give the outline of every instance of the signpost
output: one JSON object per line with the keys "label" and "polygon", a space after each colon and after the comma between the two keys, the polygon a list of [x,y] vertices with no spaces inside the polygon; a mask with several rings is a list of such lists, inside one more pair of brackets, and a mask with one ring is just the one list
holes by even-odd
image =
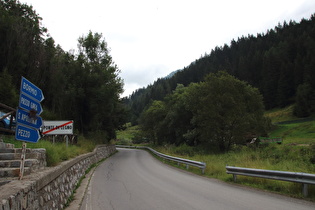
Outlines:
{"label": "signpost", "polygon": [[[43,134],[47,135],[65,135],[66,139],[66,145],[68,148],[68,144],[69,138],[68,140],[68,135],[73,135],[73,121],[71,120],[69,121],[44,121],[43,132]],[[54,141],[54,136],[53,137],[53,143]]]}
{"label": "signpost", "polygon": [[21,88],[20,92],[23,93],[24,93],[30,96],[36,100],[40,102],[44,99],[44,96],[41,89],[40,89],[32,83],[26,79],[27,78],[22,77],[21,84]]}
{"label": "signpost", "polygon": [[20,125],[18,123],[16,130],[16,140],[18,140],[26,142],[37,143],[40,138],[40,135],[38,130],[33,129],[26,126]]}
{"label": "signpost", "polygon": [[27,126],[32,127],[39,130],[43,123],[42,118],[39,116],[34,117],[36,118],[32,118],[30,117],[28,112],[22,109],[18,108],[17,111],[16,115],[16,119],[18,124],[23,124]]}
{"label": "signpost", "polygon": [[23,109],[30,111],[30,110],[34,110],[39,116],[43,111],[43,110],[39,101],[37,101],[29,96],[23,93],[20,94],[19,107],[21,107]]}
{"label": "signpost", "polygon": [[42,107],[40,103],[44,98],[44,96],[41,89],[26,79],[26,78],[22,77],[21,82],[20,94],[19,103],[19,107],[16,114],[17,123],[15,135],[15,139],[18,140],[23,141],[21,161],[20,168],[20,177],[19,175],[20,181],[23,177],[26,147],[26,142],[37,143],[40,138],[39,130],[43,123],[42,118],[39,116],[43,111]]}
{"label": "signpost", "polygon": [[71,120],[67,121],[44,121],[43,132],[43,134],[48,135],[72,135],[73,133],[73,121]]}

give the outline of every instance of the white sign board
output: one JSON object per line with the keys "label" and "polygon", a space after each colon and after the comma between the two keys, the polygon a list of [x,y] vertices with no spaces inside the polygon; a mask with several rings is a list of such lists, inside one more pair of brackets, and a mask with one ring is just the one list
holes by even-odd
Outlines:
{"label": "white sign board", "polygon": [[67,120],[69,121],[44,121],[43,124],[43,129],[42,133],[45,135],[68,135],[73,134],[73,121],[71,120]]}

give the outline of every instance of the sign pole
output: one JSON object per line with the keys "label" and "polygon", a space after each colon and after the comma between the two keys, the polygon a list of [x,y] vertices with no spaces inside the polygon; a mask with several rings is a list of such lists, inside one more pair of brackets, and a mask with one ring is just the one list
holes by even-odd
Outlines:
{"label": "sign pole", "polygon": [[66,146],[68,149],[68,142],[69,140],[68,135],[65,136],[66,140]]}
{"label": "sign pole", "polygon": [[24,173],[25,158],[26,154],[26,142],[23,141],[22,150],[21,160],[20,167],[19,180],[22,180]]}

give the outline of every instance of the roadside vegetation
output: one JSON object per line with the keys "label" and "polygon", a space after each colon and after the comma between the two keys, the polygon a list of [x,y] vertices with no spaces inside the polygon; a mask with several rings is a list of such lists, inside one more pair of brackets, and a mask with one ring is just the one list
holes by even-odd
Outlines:
{"label": "roadside vegetation", "polygon": [[115,142],[115,144],[120,145],[130,145],[135,144],[137,143],[137,139],[141,138],[140,133],[141,132],[139,126],[131,126],[131,123],[127,123],[125,126],[126,129],[122,130],[119,130],[117,133],[117,138]]}
{"label": "roadside vegetation", "polygon": [[[44,140],[40,139],[37,143],[27,143],[27,148],[45,148],[46,150],[46,156],[47,166],[55,166],[64,161],[68,160],[77,156],[83,154],[93,151],[93,150],[97,144],[96,142],[92,141],[90,141],[81,136],[80,138],[79,136],[78,143],[75,145],[68,145],[68,147],[67,147],[65,142],[60,143],[60,142],[54,144],[48,140]],[[14,136],[4,136],[3,139],[5,143],[10,143],[15,145],[15,148],[21,148],[22,146],[22,142],[14,139]]]}

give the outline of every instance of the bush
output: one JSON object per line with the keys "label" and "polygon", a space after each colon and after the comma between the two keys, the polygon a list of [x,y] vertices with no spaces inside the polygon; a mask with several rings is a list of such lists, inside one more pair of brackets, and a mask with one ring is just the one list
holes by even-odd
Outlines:
{"label": "bush", "polygon": [[190,156],[190,157],[195,155],[196,153],[196,151],[194,147],[189,146],[186,144],[181,144],[180,146],[176,147],[174,147],[174,153],[179,155],[186,156],[184,155]]}

